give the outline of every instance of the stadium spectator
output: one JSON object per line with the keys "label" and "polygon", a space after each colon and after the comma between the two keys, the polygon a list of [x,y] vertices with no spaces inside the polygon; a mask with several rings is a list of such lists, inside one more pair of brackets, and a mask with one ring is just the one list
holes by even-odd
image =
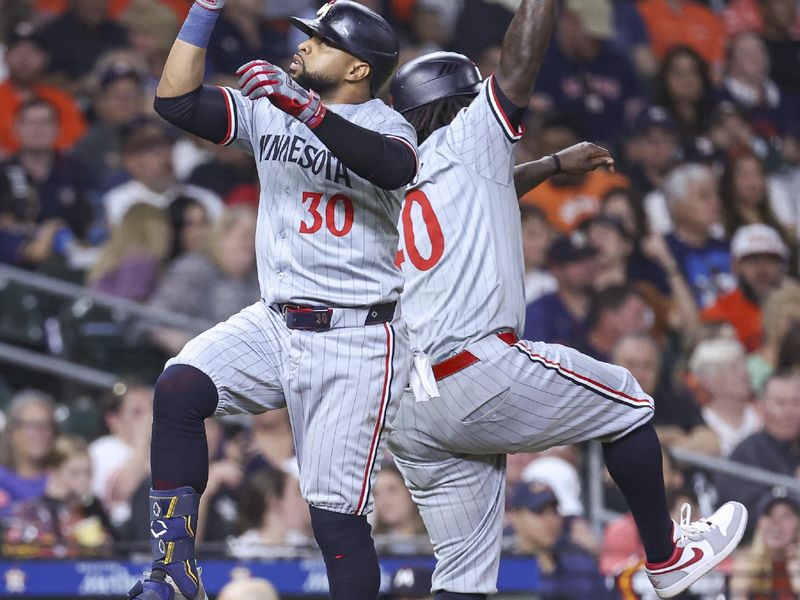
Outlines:
{"label": "stadium spectator", "polygon": [[244,462],[246,447],[250,440],[249,431],[239,422],[224,423],[219,419],[212,418],[205,421],[205,426],[209,457],[209,474],[206,489],[200,501],[200,507],[196,532],[196,543],[213,542],[222,542],[235,533],[237,514],[237,501],[241,491],[244,474]]}
{"label": "stadium spectator", "polygon": [[248,471],[260,468],[287,469],[296,462],[288,410],[280,409],[267,412],[251,417],[252,429],[252,436],[251,449],[254,454],[247,465]]}
{"label": "stadium spectator", "polygon": [[733,237],[731,245],[732,270],[737,279],[737,288],[719,297],[714,304],[703,311],[702,315],[703,321],[725,321],[734,326],[740,341],[749,353],[761,348],[763,341],[763,331],[761,313],[763,305],[770,293],[779,287],[783,281],[787,265],[788,251],[779,234],[772,228],[760,223],[740,227]]}
{"label": "stadium spectator", "polygon": [[666,175],[678,162],[681,156],[677,125],[674,120],[662,106],[651,106],[644,110],[635,120],[633,130],[626,140],[625,150],[628,167],[626,171],[631,180],[632,188],[642,196],[660,187]]}
{"label": "stadium spectator", "polygon": [[784,337],[779,350],[776,368],[780,370],[788,370],[792,372],[800,372],[800,322],[794,321],[787,331]]}
{"label": "stadium spectator", "polygon": [[647,26],[653,53],[658,60],[663,60],[674,47],[684,45],[690,47],[715,68],[720,68],[725,58],[725,32],[720,18],[708,7],[693,0],[642,0],[636,4]]}
{"label": "stadium spectator", "polygon": [[800,241],[800,196],[798,192],[800,188],[800,119],[792,119],[787,124],[780,146],[780,153],[781,163],[776,171],[771,174],[768,181],[771,207],[776,217],[796,242]]}
{"label": "stadium spectator", "polygon": [[753,127],[756,134],[767,139],[775,137],[779,134],[782,124],[783,110],[780,91],[776,84],[769,78],[769,57],[764,41],[756,32],[746,32],[738,35],[729,42],[728,53],[727,70],[722,87],[722,98],[732,101],[743,113]]}
{"label": "stadium spectator", "polygon": [[219,216],[222,210],[222,203],[218,196],[210,191],[196,186],[179,183],[176,179],[172,158],[172,141],[160,125],[150,121],[137,124],[129,124],[121,143],[122,165],[131,176],[131,180],[113,188],[106,193],[103,199],[108,225],[113,226],[119,224],[128,208],[135,203],[144,202],[160,208],[166,208],[173,199],[180,195],[188,195],[203,203],[213,221]]}
{"label": "stadium spectator", "polygon": [[240,66],[256,58],[264,59],[276,64],[283,64],[295,50],[288,45],[287,28],[281,24],[268,21],[264,16],[264,2],[260,0],[229,0],[216,24],[208,46],[207,57],[213,71],[222,76],[232,76]]}
{"label": "stadium spectator", "polygon": [[109,19],[106,11],[109,0],[70,0],[70,8],[43,28],[42,34],[51,58],[50,71],[69,80],[76,81],[89,73],[96,58],[108,50],[125,45],[127,37],[127,30]]}
{"label": "stadium spectator", "polygon": [[760,394],[766,381],[777,367],[782,348],[790,330],[800,323],[800,285],[793,280],[785,279],[781,286],[767,297],[762,310],[762,317],[764,336],[764,344],[755,352],[748,357],[747,367],[753,389]]}
{"label": "stadium spectator", "polygon": [[616,35],[613,42],[618,48],[631,57],[641,80],[645,81],[651,79],[657,70],[658,64],[651,50],[649,36],[643,19],[634,2],[627,0],[613,0],[614,18],[614,28]]}
{"label": "stadium spectator", "polygon": [[159,79],[171,47],[178,33],[180,22],[173,11],[164,5],[162,1],[152,0],[136,0],[117,22],[128,29],[128,46],[144,60],[150,77],[155,80]]}
{"label": "stadium spectator", "polygon": [[416,506],[413,501],[400,472],[393,463],[385,463],[379,471],[373,489],[375,515],[374,520],[373,533],[376,538],[376,545],[391,553],[409,554],[418,552],[420,542],[427,546],[426,530]]}
{"label": "stadium spectator", "polygon": [[663,190],[674,228],[673,232],[667,235],[666,240],[673,256],[692,291],[697,304],[701,309],[709,306],[721,295],[734,287],[736,281],[730,271],[730,259],[728,243],[711,237],[712,228],[720,220],[720,201],[713,175],[709,169],[701,165],[688,163],[673,169],[664,181]]}
{"label": "stadium spectator", "polygon": [[[263,558],[287,556],[297,552],[290,547],[308,543],[310,530],[299,531],[292,528],[294,519],[287,518],[286,513],[287,500],[293,495],[299,497],[299,483],[296,478],[279,470],[264,469],[249,475],[244,481],[239,504],[239,519],[237,528],[241,535],[228,541],[230,553],[237,558]],[[296,487],[297,494],[288,490],[292,486]]]}
{"label": "stadium spectator", "polygon": [[770,491],[762,498],[751,518],[757,521],[754,539],[749,547],[740,549],[736,555],[729,588],[730,592],[728,599],[733,600],[771,599],[778,600],[792,600],[800,596],[800,502],[795,495],[786,493],[784,489],[778,488]]}
{"label": "stadium spectator", "polygon": [[610,41],[615,37],[612,0],[566,0],[564,12],[559,19],[554,41],[550,46],[536,80],[536,103],[546,102],[554,109],[577,117],[591,142],[610,144],[617,141],[626,124],[626,115],[632,115],[641,100],[641,90],[636,71],[630,59]]}
{"label": "stadium spectator", "polygon": [[583,352],[606,363],[610,361],[612,352],[617,343],[626,335],[647,332],[653,324],[654,314],[643,298],[631,284],[620,284],[610,286],[592,295],[584,326],[587,333],[578,348]]}
{"label": "stadium spectator", "polygon": [[521,218],[523,249],[523,256],[525,268],[525,278],[524,283],[526,305],[546,294],[554,292],[557,288],[557,282],[550,272],[546,270],[545,263],[546,253],[553,237],[553,232],[545,215],[538,207],[527,205],[521,205]]}
{"label": "stadium spectator", "polygon": [[54,414],[55,406],[51,397],[43,392],[32,389],[25,389],[14,395],[7,411],[7,425],[0,442],[0,515],[6,514],[14,503],[39,498],[44,494],[47,478],[47,472],[52,464],[55,438],[58,430]]}
{"label": "stadium spectator", "polygon": [[120,527],[130,518],[132,498],[143,483],[149,481],[149,457],[153,394],[152,388],[132,380],[127,380],[117,386],[103,399],[104,423],[109,432],[91,443],[89,450],[93,463],[92,491],[101,501],[115,526]]}
{"label": "stadium spectator", "polygon": [[60,220],[49,220],[38,226],[34,221],[39,209],[37,200],[24,172],[19,165],[8,164],[0,167],[0,262],[19,267],[34,268],[40,264],[49,261],[54,255],[54,241],[64,226]]}
{"label": "stadium spectator", "polygon": [[537,594],[542,598],[566,600],[591,598],[599,600],[611,598],[594,558],[584,550],[566,541],[560,540],[564,520],[558,511],[558,501],[553,491],[545,485],[536,482],[518,484],[510,492],[510,514],[517,550],[523,554],[532,555],[536,558],[540,573],[540,587]]}
{"label": "stadium spectator", "polygon": [[281,600],[273,585],[269,581],[259,578],[245,577],[247,578],[238,578],[225,585],[219,593],[218,600]]}
{"label": "stadium spectator", "polygon": [[432,576],[433,573],[431,569],[426,567],[407,567],[403,566],[395,570],[391,577],[391,582],[389,592],[388,600],[435,600],[431,594]]}
{"label": "stadium spectator", "polygon": [[613,218],[622,223],[629,236],[637,246],[646,234],[645,218],[640,199],[630,187],[613,187],[602,196],[600,213]]}
{"label": "stadium spectator", "polygon": [[[240,207],[226,210],[213,227],[208,252],[203,254],[185,254],[172,263],[164,274],[149,303],[153,306],[211,322],[221,322],[257,300],[260,296],[255,265],[255,214],[249,209]],[[162,327],[152,331],[153,340],[169,353],[177,353],[192,336],[192,332],[172,328]]]}
{"label": "stadium spectator", "polygon": [[692,48],[685,46],[676,46],[669,51],[661,61],[659,70],[653,85],[653,104],[664,107],[677,124],[682,142],[687,144],[707,130],[709,117],[714,105],[714,90],[706,61]]}
{"label": "stadium spectator", "polygon": [[453,49],[475,60],[482,57],[484,50],[491,47],[499,47],[513,16],[513,12],[518,7],[512,3],[487,0],[472,0],[469,2],[465,2],[457,20],[456,27],[458,34],[453,40]]}
{"label": "stadium spectator", "polygon": [[640,333],[626,335],[620,339],[611,355],[612,362],[628,369],[640,384],[645,392],[654,398],[656,409],[653,421],[661,443],[665,446],[673,446],[713,455],[719,453],[719,442],[715,434],[709,429],[704,420],[699,406],[687,391],[679,388],[673,383],[669,373],[663,373],[665,359],[661,349],[649,335]]}
{"label": "stadium spectator", "polygon": [[[597,214],[600,209],[601,198],[612,189],[629,186],[628,178],[604,169],[599,169],[578,175],[562,173],[548,179],[522,197],[520,203],[538,206],[547,216],[554,229],[561,233],[570,233],[584,220]],[[535,136],[536,158],[549,155],[578,143],[585,138],[582,128],[575,119],[558,114],[554,114],[544,120]]]}
{"label": "stadium spectator", "polygon": [[557,291],[544,295],[526,307],[525,339],[576,346],[583,340],[584,328],[583,323],[589,308],[589,296],[595,273],[594,257],[595,252],[581,236],[562,237],[553,241],[548,249],[546,264],[558,283]]}
{"label": "stadium spectator", "polygon": [[[35,217],[36,222],[41,223],[55,219],[61,220],[72,232],[72,238],[84,239],[93,218],[93,210],[87,194],[92,186],[85,166],[72,157],[58,152],[54,146],[58,131],[58,122],[56,108],[45,100],[33,98],[18,109],[15,121],[15,128],[20,145],[18,152],[9,158],[6,164],[19,166],[25,174],[38,199],[39,210]],[[66,236],[62,253],[67,253]]]}
{"label": "stadium spectator", "polygon": [[157,286],[172,244],[170,226],[164,211],[149,204],[139,203],[131,206],[126,212],[118,226],[112,228],[110,239],[104,247],[96,263],[87,274],[87,284],[91,289],[123,298],[145,303],[152,295]]}
{"label": "stadium spectator", "polygon": [[752,403],[752,393],[746,369],[744,348],[739,342],[727,339],[716,339],[700,342],[692,353],[689,363],[689,369],[705,393],[706,401],[702,409],[703,420],[719,439],[720,454],[726,458],[740,442],[761,428],[761,418]]}
{"label": "stadium spectator", "polygon": [[796,34],[795,28],[798,17],[798,8],[795,0],[759,0],[764,26],[762,34],[769,54],[770,70],[770,79],[775,82],[788,101],[797,102],[800,91],[800,40]]}
{"label": "stadium spectator", "polygon": [[120,150],[122,132],[125,125],[143,116],[145,95],[142,74],[132,66],[123,62],[109,64],[100,74],[92,103],[95,119],[87,133],[74,147],[74,155],[92,170],[92,179],[102,187],[122,168]]}
{"label": "stadium spectator", "polygon": [[[763,421],[762,430],[753,434],[741,442],[733,451],[729,457],[733,461],[761,468],[779,474],[795,477],[800,467],[800,373],[775,372],[767,382],[759,403]],[[716,483],[720,498],[726,500],[737,500],[743,503],[752,513],[756,512],[757,503],[762,496],[769,491],[769,486],[745,480],[733,475],[717,474]]]}
{"label": "stadium spectator", "polygon": [[167,213],[172,230],[170,238],[172,242],[168,259],[173,260],[185,254],[201,254],[207,246],[211,227],[206,209],[200,202],[188,196],[179,196],[167,206]]}
{"label": "stadium spectator", "polygon": [[62,558],[106,555],[110,550],[113,537],[113,529],[101,504],[89,491],[92,474],[92,466],[85,439],[72,436],[62,436],[55,440],[52,463],[43,496],[17,504],[4,519],[3,542],[3,554],[8,557],[15,556],[22,558]]}
{"label": "stadium spectator", "polygon": [[726,235],[730,239],[740,226],[756,223],[762,223],[768,225],[785,238],[786,232],[772,210],[763,165],[754,154],[743,153],[727,161],[720,183],[720,190],[723,201],[722,220]]}
{"label": "stadium spectator", "polygon": [[13,30],[7,41],[4,59],[8,70],[8,78],[0,84],[0,105],[3,109],[0,113],[0,155],[13,153],[19,150],[20,144],[14,125],[17,112],[22,105],[34,98],[40,98],[51,104],[56,110],[58,125],[55,147],[61,152],[69,148],[86,132],[86,121],[74,97],[68,93],[46,82],[45,73],[49,59],[44,43],[43,36],[29,23],[20,23]]}
{"label": "stadium spectator", "polygon": [[[403,53],[403,57],[407,56],[409,60],[423,54],[446,49],[455,33],[455,21],[458,16],[459,4],[451,0],[416,0],[413,6],[410,27],[411,44]],[[495,72],[495,69],[484,71],[481,64],[481,73],[489,74]]]}

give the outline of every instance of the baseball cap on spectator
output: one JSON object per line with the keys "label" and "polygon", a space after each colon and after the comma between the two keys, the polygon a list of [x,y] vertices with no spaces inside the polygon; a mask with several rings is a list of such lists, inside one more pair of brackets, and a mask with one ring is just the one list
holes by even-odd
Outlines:
{"label": "baseball cap on spectator", "polygon": [[596,254],[596,250],[589,246],[584,236],[578,233],[568,236],[560,236],[553,241],[548,249],[546,261],[548,265],[561,265],[580,261],[592,257]]}
{"label": "baseball cap on spectator", "polygon": [[604,40],[613,38],[615,34],[613,22],[613,8],[610,0],[566,0],[565,9],[576,17],[580,22],[583,28],[588,35],[594,38]]}
{"label": "baseball cap on spectator", "polygon": [[513,487],[509,496],[509,505],[511,509],[526,509],[538,513],[550,506],[558,507],[558,499],[554,491],[547,485],[537,481],[532,482],[520,482]]}
{"label": "baseball cap on spectator", "polygon": [[143,79],[142,74],[130,64],[122,63],[112,63],[99,73],[99,82],[101,89],[105,90],[109,86],[115,82],[122,79],[132,79],[137,83],[141,83]]}
{"label": "baseball cap on spectator", "polygon": [[126,126],[123,131],[120,149],[122,154],[131,154],[153,149],[166,144],[172,144],[172,140],[165,129],[155,122],[148,120],[141,120]]}
{"label": "baseball cap on spectator", "polygon": [[640,135],[650,129],[656,127],[660,127],[672,134],[678,134],[678,127],[676,122],[664,108],[659,106],[651,106],[640,112],[634,121],[632,132],[633,135]]}
{"label": "baseball cap on spectator", "polygon": [[393,596],[411,598],[425,598],[431,595],[432,578],[433,570],[427,567],[413,566],[415,567],[402,567],[396,570],[392,576],[391,580],[390,593]]}
{"label": "baseball cap on spectator", "polygon": [[788,506],[800,517],[800,499],[796,494],[788,492],[785,488],[779,486],[774,488],[762,496],[757,504],[755,513],[757,517],[763,516],[767,513],[776,505],[782,503]]}
{"label": "baseball cap on spectator", "polygon": [[735,261],[748,256],[760,254],[774,255],[784,260],[788,259],[788,249],[775,229],[764,224],[758,223],[740,227],[734,234],[731,245],[731,254]]}
{"label": "baseball cap on spectator", "polygon": [[575,468],[562,458],[554,456],[543,456],[534,460],[523,470],[522,481],[529,483],[537,482],[550,487],[558,500],[558,510],[564,516],[583,515],[585,511],[580,499],[581,495],[581,488],[580,481]]}
{"label": "baseball cap on spectator", "polygon": [[6,45],[10,48],[19,43],[26,42],[32,43],[42,50],[46,52],[47,50],[45,39],[33,24],[28,22],[21,22],[14,26],[9,33]]}

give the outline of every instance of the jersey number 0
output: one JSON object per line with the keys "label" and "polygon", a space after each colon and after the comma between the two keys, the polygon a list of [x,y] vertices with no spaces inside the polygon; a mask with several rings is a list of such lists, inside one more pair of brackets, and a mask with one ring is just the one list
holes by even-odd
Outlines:
{"label": "jersey number 0", "polygon": [[[428,198],[422,190],[418,189],[411,191],[407,194],[401,215],[404,237],[404,245],[409,259],[414,267],[420,271],[425,271],[429,270],[438,263],[444,252],[445,243],[440,223]],[[417,247],[412,218],[412,210],[416,203],[420,208],[430,242],[431,248],[430,256],[424,258]],[[395,261],[398,267],[406,260],[404,251],[400,250]]]}

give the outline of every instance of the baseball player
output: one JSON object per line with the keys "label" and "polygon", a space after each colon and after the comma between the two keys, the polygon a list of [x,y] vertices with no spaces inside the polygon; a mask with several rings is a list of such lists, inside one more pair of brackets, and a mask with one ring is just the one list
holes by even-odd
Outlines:
{"label": "baseball player", "polygon": [[419,507],[434,546],[437,562],[432,585],[436,600],[479,599],[496,591],[504,501],[506,453],[535,452],[552,446],[601,439],[608,470],[626,496],[646,551],[649,576],[661,598],[678,594],[729,554],[740,540],[747,517],[743,505],[728,502],[706,521],[673,523],[666,507],[659,441],[651,424],[653,403],[626,369],[597,361],[564,346],[517,340],[524,319],[523,264],[518,196],[556,172],[581,172],[613,163],[605,150],[585,143],[515,169],[512,145],[523,135],[523,116],[554,24],[556,0],[523,0],[505,37],[498,71],[483,82],[474,64],[461,54],[437,53],[416,60],[401,68],[391,86],[393,105],[415,126],[420,144],[421,169],[407,191],[400,222],[402,243],[398,259],[407,280],[403,300],[414,356],[410,392],[405,394],[389,435],[389,446]]}
{"label": "baseball player", "polygon": [[199,498],[206,485],[208,466],[203,420],[215,414],[256,413],[288,406],[299,465],[302,493],[310,507],[313,530],[326,562],[333,600],[376,600],[380,582],[379,567],[366,516],[372,508],[371,487],[379,464],[385,424],[392,417],[408,377],[408,335],[397,304],[404,280],[394,261],[398,242],[397,225],[404,189],[417,171],[415,130],[403,117],[373,97],[397,66],[398,46],[394,33],[381,16],[350,0],[331,1],[320,9],[315,19],[290,21],[310,37],[299,46],[287,73],[266,61],[252,61],[239,69],[241,91],[202,85],[207,43],[224,0],[196,0],[170,53],[157,90],[156,109],[165,119],[189,132],[221,144],[237,144],[253,153],[262,186],[255,239],[261,300],[189,342],[168,364],[156,384],[151,452],[153,490],[150,497],[153,562],[149,578],[135,586],[128,596],[142,600],[205,599],[193,548]]}

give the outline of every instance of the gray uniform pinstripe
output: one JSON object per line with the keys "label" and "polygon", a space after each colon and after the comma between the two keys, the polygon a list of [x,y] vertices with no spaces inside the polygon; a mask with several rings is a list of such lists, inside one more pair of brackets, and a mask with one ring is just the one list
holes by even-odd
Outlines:
{"label": "gray uniform pinstripe", "polygon": [[[626,369],[600,362],[564,346],[522,340],[511,347],[492,333],[504,330],[521,331],[524,312],[523,274],[518,205],[513,183],[512,143],[521,135],[510,127],[487,83],[478,98],[446,128],[437,132],[421,146],[421,171],[414,187],[425,193],[441,225],[445,251],[434,268],[420,269],[409,259],[401,264],[407,281],[403,297],[413,347],[421,348],[437,363],[467,348],[480,361],[438,381],[440,397],[419,402],[407,391],[394,421],[388,444],[419,508],[434,546],[437,562],[432,589],[466,593],[495,593],[499,561],[505,486],[505,454],[540,451],[549,447],[595,439],[613,441],[652,419],[653,403]],[[415,244],[423,233],[427,224],[415,221]]]}
{"label": "gray uniform pinstripe", "polygon": [[[256,235],[257,264],[262,300],[190,341],[167,365],[179,363],[194,366],[209,375],[219,391],[218,415],[240,412],[257,413],[288,406],[300,468],[301,490],[309,504],[336,512],[366,514],[372,508],[371,487],[379,465],[385,426],[394,415],[408,376],[408,335],[398,307],[392,322],[364,326],[369,306],[399,300],[403,279],[394,262],[398,237],[396,226],[404,190],[382,190],[348,170],[307,127],[273,106],[267,99],[251,101],[236,91],[223,88],[230,116],[228,134],[223,143],[240,145],[255,154],[261,186]],[[328,108],[362,127],[400,138],[415,149],[416,133],[400,115],[376,99],[359,105],[332,105]],[[322,332],[290,330],[276,307],[277,303],[334,306],[330,330]]]}

